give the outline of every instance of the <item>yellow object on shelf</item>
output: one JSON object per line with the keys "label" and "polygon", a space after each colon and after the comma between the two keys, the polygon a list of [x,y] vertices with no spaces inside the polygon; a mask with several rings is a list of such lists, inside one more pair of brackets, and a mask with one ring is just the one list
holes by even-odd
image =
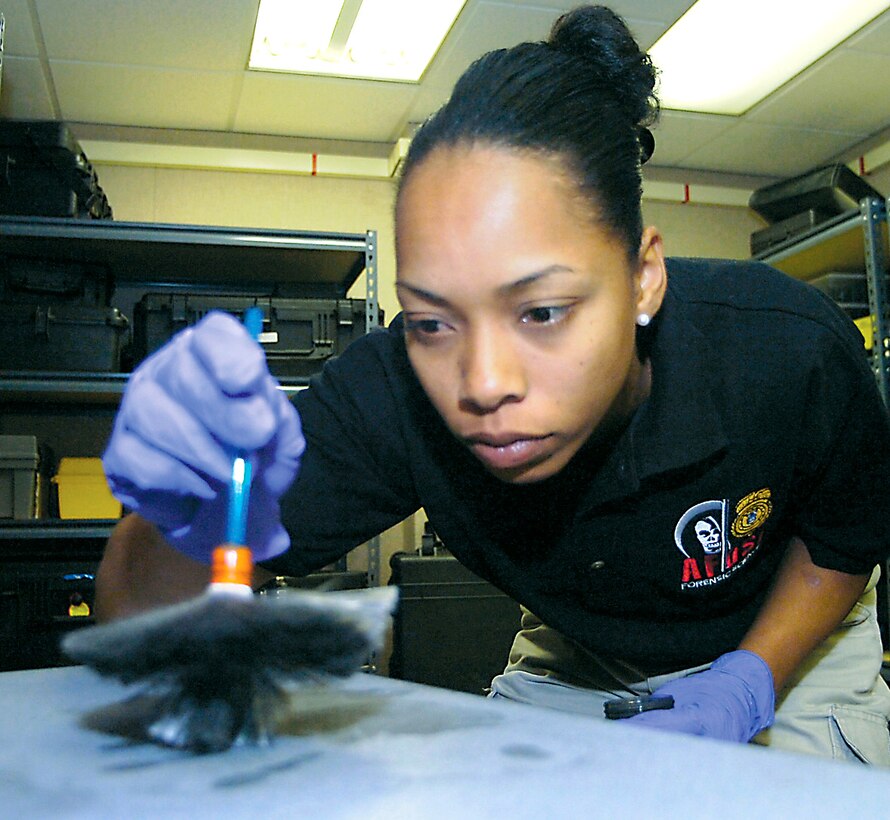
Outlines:
{"label": "yellow object on shelf", "polygon": [[59,510],[61,519],[102,519],[121,518],[122,506],[111,493],[99,458],[84,458],[66,457],[61,459],[57,473],[51,480],[58,487]]}
{"label": "yellow object on shelf", "polygon": [[867,350],[871,350],[873,346],[873,317],[869,315],[853,320],[863,336],[864,341],[864,345]]}

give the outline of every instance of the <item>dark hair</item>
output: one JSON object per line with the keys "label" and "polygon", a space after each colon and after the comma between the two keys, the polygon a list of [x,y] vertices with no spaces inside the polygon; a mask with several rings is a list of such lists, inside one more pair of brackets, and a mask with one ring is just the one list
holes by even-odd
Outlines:
{"label": "dark hair", "polygon": [[638,251],[642,233],[640,168],[655,147],[647,127],[657,119],[658,104],[654,94],[655,70],[647,54],[642,52],[622,19],[605,6],[581,6],[557,18],[546,42],[526,43],[488,53],[473,63],[458,81],[448,102],[416,131],[403,167],[400,188],[435,147],[480,142],[534,151],[561,158],[602,223],[612,229],[633,257]]}

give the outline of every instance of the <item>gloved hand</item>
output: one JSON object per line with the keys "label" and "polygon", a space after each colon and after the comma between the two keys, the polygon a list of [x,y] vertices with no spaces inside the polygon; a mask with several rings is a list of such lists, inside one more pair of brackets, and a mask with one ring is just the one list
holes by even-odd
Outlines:
{"label": "gloved hand", "polygon": [[263,350],[235,318],[222,312],[211,312],[195,326],[180,333],[136,369],[129,380],[102,463],[112,491],[121,502],[155,524],[174,547],[192,557],[207,563],[214,547],[225,541],[228,495],[234,452],[249,453],[253,468],[246,541],[258,561],[279,554],[289,547],[289,537],[280,522],[278,500],[295,478],[305,446],[298,414],[268,371]]}
{"label": "gloved hand", "polygon": [[756,654],[746,650],[738,650],[720,656],[707,670],[669,682],[655,690],[654,696],[673,696],[675,703],[673,709],[644,712],[627,719],[667,730],[746,743],[762,730],[770,726],[774,719],[775,697],[772,673],[765,661]]}

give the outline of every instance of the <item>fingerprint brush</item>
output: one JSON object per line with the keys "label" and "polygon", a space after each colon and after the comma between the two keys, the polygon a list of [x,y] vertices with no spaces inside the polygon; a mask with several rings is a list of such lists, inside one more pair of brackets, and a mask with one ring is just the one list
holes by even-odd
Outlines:
{"label": "fingerprint brush", "polygon": [[[273,597],[252,594],[252,552],[245,546],[252,470],[250,458],[240,453],[234,456],[229,492],[226,543],[214,549],[208,590],[195,599],[125,619],[71,632],[61,644],[68,657],[127,684],[142,684],[142,694],[151,694],[151,708],[143,714],[143,736],[161,744],[200,753],[223,751],[235,743],[268,743],[287,705],[287,690],[292,684],[313,683],[354,674],[383,643],[388,621],[397,601],[396,588],[327,592],[292,589]],[[258,334],[256,315],[245,320],[255,338]]]}

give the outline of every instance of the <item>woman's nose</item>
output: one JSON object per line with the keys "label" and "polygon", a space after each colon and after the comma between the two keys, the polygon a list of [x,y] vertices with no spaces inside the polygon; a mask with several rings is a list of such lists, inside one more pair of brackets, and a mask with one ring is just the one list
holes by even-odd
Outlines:
{"label": "woman's nose", "polygon": [[505,403],[521,401],[525,395],[527,387],[526,373],[520,352],[504,334],[489,330],[469,334],[463,347],[461,366],[461,404],[471,412],[483,413],[492,412]]}

